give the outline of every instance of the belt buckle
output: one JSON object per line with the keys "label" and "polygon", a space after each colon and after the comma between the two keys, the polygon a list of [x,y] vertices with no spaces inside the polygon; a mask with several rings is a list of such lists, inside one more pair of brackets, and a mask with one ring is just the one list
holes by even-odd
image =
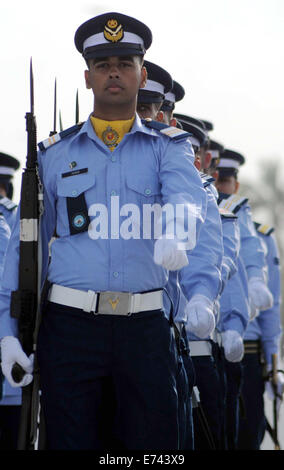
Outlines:
{"label": "belt buckle", "polygon": [[132,294],[125,292],[111,292],[107,291],[105,292],[101,292],[100,295],[98,307],[98,314],[118,315],[127,316],[131,315],[130,310],[130,302]]}

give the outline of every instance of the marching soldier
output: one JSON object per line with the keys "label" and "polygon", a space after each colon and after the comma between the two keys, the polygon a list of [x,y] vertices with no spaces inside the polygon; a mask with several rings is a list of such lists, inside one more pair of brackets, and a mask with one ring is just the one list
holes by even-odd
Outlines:
{"label": "marching soldier", "polygon": [[219,207],[229,210],[238,215],[240,230],[240,250],[238,262],[238,275],[232,279],[228,286],[228,290],[223,298],[223,318],[229,318],[230,322],[226,326],[226,338],[236,350],[235,361],[231,362],[225,352],[225,369],[227,385],[227,427],[228,449],[237,449],[239,414],[239,402],[242,379],[242,366],[241,362],[243,351],[243,335],[252,311],[252,305],[256,305],[260,308],[268,308],[272,303],[272,295],[266,284],[265,270],[266,266],[263,248],[256,233],[251,217],[251,211],[246,198],[236,195],[239,188],[238,175],[239,167],[246,162],[242,154],[226,148],[221,157],[217,168],[219,172],[216,186],[219,192]]}
{"label": "marching soldier", "polygon": [[264,406],[264,401],[263,394],[266,389],[269,399],[277,399],[278,402],[277,407],[281,402],[284,380],[282,373],[277,373],[277,389],[278,397],[274,396],[273,386],[271,386],[272,378],[272,356],[276,354],[279,362],[279,347],[282,330],[281,323],[281,292],[279,252],[275,236],[273,227],[263,224],[255,223],[257,233],[264,245],[268,270],[268,286],[273,295],[273,306],[269,309],[260,311],[258,315],[250,322],[244,336],[245,353],[242,361],[244,377],[242,387],[242,395],[244,402],[244,416],[240,416],[240,423],[238,441],[238,448],[241,450],[259,450],[267,427]]}
{"label": "marching soldier", "polygon": [[[176,384],[179,367],[178,353],[170,313],[164,311],[163,292],[170,270],[178,270],[188,264],[186,243],[195,244],[195,240],[180,239],[172,227],[177,217],[165,224],[161,237],[156,238],[150,230],[145,237],[142,224],[127,215],[138,208],[141,215],[145,205],[156,203],[173,205],[183,204],[190,213],[193,203],[196,212],[192,213],[198,235],[203,222],[200,216],[206,204],[206,196],[201,179],[192,162],[193,156],[186,132],[180,131],[170,136],[158,130],[149,122],[143,123],[135,113],[138,90],[146,84],[146,70],[143,66],[143,56],[153,40],[149,28],[137,20],[118,13],[107,13],[91,19],[79,27],[75,35],[75,45],[86,61],[88,68],[85,72],[86,85],[95,95],[93,112],[86,122],[41,143],[38,157],[39,171],[44,187],[44,214],[42,218],[43,260],[42,280],[47,279],[50,287],[38,338],[37,353],[41,377],[42,407],[44,411],[48,449],[100,449],[108,447],[109,435],[103,434],[104,398],[106,387],[115,405],[113,416],[113,431],[123,449],[179,449],[178,408]],[[14,266],[0,293],[2,369],[11,384],[16,385],[11,376],[11,368],[16,360],[27,372],[20,386],[29,383],[32,366],[16,339],[17,329],[9,317],[9,292],[16,288],[16,254],[17,238],[15,229],[8,247],[6,260]],[[51,260],[48,266],[48,243],[55,230],[58,236],[51,246]],[[108,212],[114,210],[112,217],[107,217]],[[123,207],[117,211],[118,202]]]}

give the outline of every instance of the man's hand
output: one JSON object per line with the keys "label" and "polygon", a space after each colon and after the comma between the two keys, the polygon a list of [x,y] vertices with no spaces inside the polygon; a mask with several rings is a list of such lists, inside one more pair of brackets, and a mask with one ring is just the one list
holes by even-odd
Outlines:
{"label": "man's hand", "polygon": [[244,353],[244,348],[243,339],[237,331],[233,330],[228,330],[221,333],[222,345],[224,349],[225,358],[230,362],[239,362],[242,360]]}
{"label": "man's hand", "polygon": [[[32,371],[33,373],[33,355],[31,355],[29,359],[24,352],[21,346],[19,341],[16,337],[10,336],[5,336],[1,341],[1,365],[3,374],[8,381],[12,387],[23,387],[28,385],[32,382],[33,378]],[[16,362],[23,368],[26,373],[20,383],[14,381],[11,374],[13,366]]]}
{"label": "man's hand", "polygon": [[184,249],[181,249],[181,243],[176,239],[170,239],[163,237],[156,240],[154,247],[154,262],[158,265],[162,265],[165,269],[173,271],[178,270],[184,267],[188,264],[188,260],[186,252]]}
{"label": "man's hand", "polygon": [[185,311],[187,318],[186,330],[193,333],[200,338],[205,338],[209,336],[213,331],[215,327],[215,316],[213,311],[214,307],[213,303],[206,296],[199,294],[193,296],[191,300],[186,305]]}
{"label": "man's hand", "polygon": [[261,278],[251,277],[248,282],[248,289],[250,301],[251,309],[267,310],[273,306],[273,297],[270,291],[267,286]]}

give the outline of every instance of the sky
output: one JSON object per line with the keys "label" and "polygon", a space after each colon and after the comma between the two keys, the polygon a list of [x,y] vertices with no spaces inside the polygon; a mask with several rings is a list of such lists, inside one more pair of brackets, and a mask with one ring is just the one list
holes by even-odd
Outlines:
{"label": "sky", "polygon": [[[35,111],[39,143],[48,136],[53,127],[53,98],[55,77],[57,81],[57,103],[62,115],[63,128],[67,128],[75,124],[75,111],[76,93],[78,89],[81,122],[86,120],[93,108],[93,98],[90,90],[86,90],[84,80],[85,61],[74,46],[74,35],[77,28],[85,21],[96,15],[111,11],[123,13],[135,17],[146,24],[152,30],[153,42],[145,57],[163,67],[185,88],[186,94],[184,99],[176,105],[176,111],[211,121],[215,127],[210,136],[227,147],[240,152],[246,157],[246,164],[240,169],[240,179],[256,181],[259,167],[264,159],[284,159],[284,93],[284,4],[283,0],[187,0],[176,3],[172,0],[145,0],[141,2],[130,1],[52,0],[45,2],[41,0],[11,0],[0,4],[0,53],[1,57],[0,94],[1,109],[0,120],[0,150],[9,153],[19,159],[24,168],[26,157],[26,144],[25,115],[30,109],[29,86],[29,63],[32,56],[34,76]],[[14,200],[18,202],[20,191],[21,170],[15,175],[15,191]]]}

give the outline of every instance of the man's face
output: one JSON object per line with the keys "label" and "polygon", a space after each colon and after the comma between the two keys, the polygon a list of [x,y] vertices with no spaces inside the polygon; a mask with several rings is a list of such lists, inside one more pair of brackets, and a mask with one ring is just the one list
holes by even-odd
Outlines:
{"label": "man's face", "polygon": [[86,87],[93,90],[96,103],[116,105],[122,105],[133,102],[136,98],[139,88],[144,88],[147,74],[146,69],[142,66],[138,56],[126,56],[118,57],[114,56],[112,57],[90,59],[89,64],[89,70],[85,70]]}
{"label": "man's face", "polygon": [[211,161],[212,157],[211,152],[202,147],[201,147],[199,151],[198,150],[198,155],[200,159],[201,165],[202,170],[209,168]]}
{"label": "man's face", "polygon": [[218,179],[215,184],[216,187],[218,191],[227,194],[231,195],[237,192],[238,190],[239,184],[235,177],[233,176],[228,176],[226,177],[218,178]]}
{"label": "man's face", "polygon": [[137,112],[140,118],[144,119],[149,118],[153,120],[156,120],[158,112],[158,109],[155,103],[137,103]]}

